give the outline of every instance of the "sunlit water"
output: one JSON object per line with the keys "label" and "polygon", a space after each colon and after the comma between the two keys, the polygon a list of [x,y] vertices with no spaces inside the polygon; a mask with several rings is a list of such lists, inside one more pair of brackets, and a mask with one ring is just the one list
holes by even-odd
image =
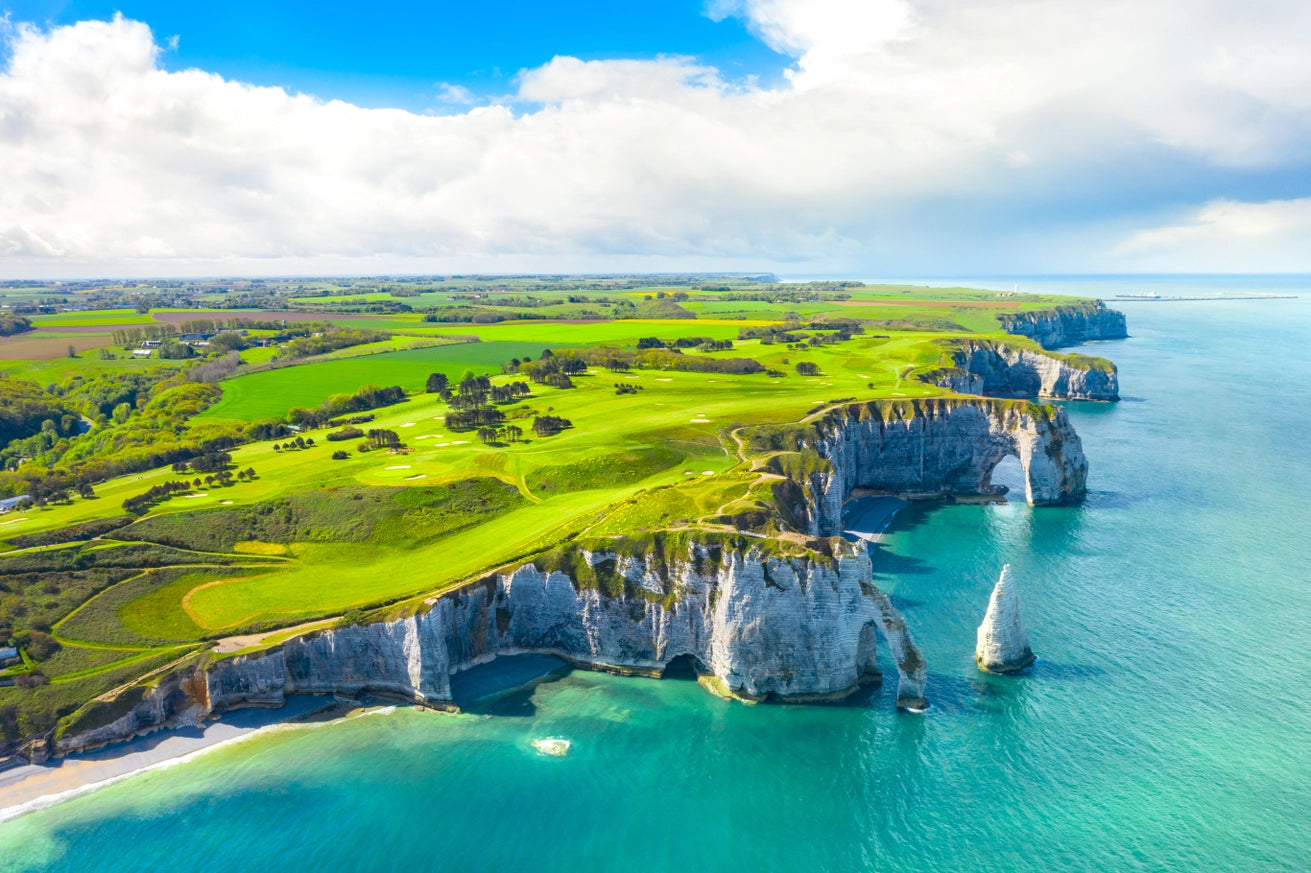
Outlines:
{"label": "sunlit water", "polygon": [[[577,672],[456,717],[401,709],[325,726],[276,731],[0,825],[0,869],[93,871],[293,869],[315,870],[674,871],[698,870],[901,871],[1299,870],[1311,867],[1311,532],[1305,512],[1311,481],[1311,282],[1052,282],[1025,284],[1082,293],[1153,290],[1169,293],[1274,287],[1306,294],[1300,301],[1127,304],[1132,340],[1093,347],[1119,363],[1124,403],[1069,407],[1092,464],[1090,496],[1078,509],[914,505],[895,518],[876,566],[879,584],[894,594],[930,664],[931,711],[918,716],[893,711],[891,682],[865,705],[845,707],[749,707],[715,700],[691,681],[622,679]],[[973,667],[973,636],[1000,566],[1012,563],[1039,664],[1021,678],[985,677]],[[572,740],[566,757],[541,756],[529,743],[545,736]]]}

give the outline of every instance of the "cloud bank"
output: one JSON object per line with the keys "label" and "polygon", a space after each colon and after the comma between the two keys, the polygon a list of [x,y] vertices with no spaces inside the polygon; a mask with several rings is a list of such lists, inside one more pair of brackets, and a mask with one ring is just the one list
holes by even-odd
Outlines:
{"label": "cloud bank", "polygon": [[740,16],[765,43],[795,59],[777,88],[730,80],[693,58],[585,61],[563,56],[518,75],[517,92],[479,106],[466,91],[446,88],[439,115],[371,108],[232,81],[200,70],[166,71],[161,46],[145,23],[119,18],[50,29],[8,27],[8,64],[0,75],[0,271],[10,276],[248,272],[774,268],[784,272],[925,273],[1123,269],[1311,269],[1306,200],[1311,194],[1311,7],[1283,0],[1155,0],[989,0],[968,4],[932,0],[719,0],[707,14]]}

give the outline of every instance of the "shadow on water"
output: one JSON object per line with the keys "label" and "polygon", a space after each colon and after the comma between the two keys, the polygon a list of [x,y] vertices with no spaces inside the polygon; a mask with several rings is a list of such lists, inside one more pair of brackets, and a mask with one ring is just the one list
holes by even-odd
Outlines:
{"label": "shadow on water", "polygon": [[455,674],[451,679],[452,700],[466,713],[518,717],[530,717],[536,714],[536,706],[533,699],[535,689],[540,683],[562,679],[574,669],[566,662],[553,656],[528,654],[496,657],[493,661]]}
{"label": "shadow on water", "polygon": [[888,594],[889,600],[898,611],[902,611],[911,610],[925,605],[927,601],[915,599],[894,594]]}
{"label": "shadow on water", "polygon": [[1083,505],[1092,509],[1125,509],[1136,504],[1144,502],[1145,498],[1141,495],[1128,493],[1096,490],[1088,490]]}
{"label": "shadow on water", "polygon": [[1089,682],[1102,680],[1108,675],[1108,671],[1101,667],[1083,664],[1066,664],[1053,662],[1040,658],[1024,675],[1031,675],[1039,679],[1051,679],[1063,681]]}
{"label": "shadow on water", "polygon": [[890,549],[884,544],[879,547],[873,555],[873,565],[875,577],[891,574],[896,575],[925,574],[934,572],[934,568],[924,560],[916,557],[900,555]]}

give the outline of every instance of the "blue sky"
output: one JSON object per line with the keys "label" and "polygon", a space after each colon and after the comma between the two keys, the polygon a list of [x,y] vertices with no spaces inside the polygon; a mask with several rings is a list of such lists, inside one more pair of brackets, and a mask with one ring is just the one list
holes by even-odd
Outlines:
{"label": "blue sky", "polygon": [[687,270],[773,270],[782,274],[920,275],[1102,272],[1311,272],[1311,6],[1298,0],[757,0],[425,4],[0,2],[0,276]]}
{"label": "blue sky", "polygon": [[419,111],[441,105],[439,83],[458,85],[487,96],[508,93],[519,70],[537,67],[559,54],[590,60],[613,58],[653,58],[661,54],[693,55],[733,78],[752,76],[775,82],[790,60],[751,35],[740,18],[709,19],[702,0],[576,0],[566,3],[483,0],[479,2],[390,2],[373,7],[331,0],[280,2],[67,2],[16,0],[0,4],[14,21],[68,25],[85,19],[110,19],[117,12],[150,25],[161,42],[177,34],[177,48],[163,56],[162,64],[172,70],[197,67],[242,81],[283,87],[370,106],[397,106]]}

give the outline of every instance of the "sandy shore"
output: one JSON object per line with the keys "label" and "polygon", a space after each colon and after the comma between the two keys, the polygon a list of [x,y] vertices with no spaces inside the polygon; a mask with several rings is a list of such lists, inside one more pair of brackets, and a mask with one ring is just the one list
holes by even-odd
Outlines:
{"label": "sandy shore", "polygon": [[139,773],[171,764],[217,746],[239,740],[273,725],[338,717],[352,708],[329,696],[292,695],[280,709],[246,709],[226,713],[219,719],[197,727],[160,731],[128,742],[111,745],[98,750],[57,759],[38,765],[25,765],[0,772],[0,822],[124,780]]}
{"label": "sandy shore", "polygon": [[909,505],[908,501],[892,496],[860,497],[849,502],[843,509],[843,525],[845,534],[873,543],[880,543],[882,534],[898,511]]}

